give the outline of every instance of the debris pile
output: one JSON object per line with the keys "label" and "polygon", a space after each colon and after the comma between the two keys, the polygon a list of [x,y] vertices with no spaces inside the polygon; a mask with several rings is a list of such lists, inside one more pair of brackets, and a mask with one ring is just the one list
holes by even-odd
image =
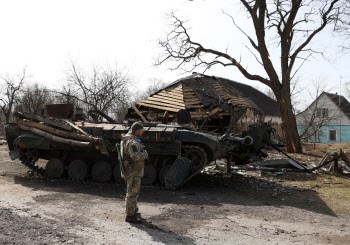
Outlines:
{"label": "debris pile", "polygon": [[342,149],[340,149],[339,152],[335,151],[330,153],[326,153],[320,162],[312,168],[312,170],[316,170],[320,169],[322,171],[333,174],[337,174],[342,172],[345,173],[350,173],[350,160]]}
{"label": "debris pile", "polygon": [[142,100],[138,102],[130,108],[126,116],[128,120],[141,120],[146,123],[149,122],[167,124],[179,124],[188,125],[194,128],[221,133],[231,130],[237,132],[243,131],[251,124],[267,122],[276,119],[272,126],[280,133],[280,128],[277,122],[279,118],[279,112],[277,102],[254,88],[250,86],[219,77],[194,74],[194,75],[180,79]]}

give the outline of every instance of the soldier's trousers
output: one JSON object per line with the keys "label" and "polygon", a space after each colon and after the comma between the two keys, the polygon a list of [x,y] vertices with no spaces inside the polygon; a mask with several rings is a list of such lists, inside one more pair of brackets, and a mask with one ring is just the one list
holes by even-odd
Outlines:
{"label": "soldier's trousers", "polygon": [[141,182],[141,177],[136,177],[133,176],[126,178],[127,184],[127,190],[125,202],[126,204],[126,216],[133,216],[137,207],[137,200],[140,192]]}

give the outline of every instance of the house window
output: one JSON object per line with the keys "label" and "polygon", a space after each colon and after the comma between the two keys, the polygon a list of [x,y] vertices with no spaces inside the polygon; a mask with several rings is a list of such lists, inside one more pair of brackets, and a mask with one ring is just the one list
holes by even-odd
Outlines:
{"label": "house window", "polygon": [[318,108],[316,111],[316,117],[319,118],[327,118],[328,116],[328,108]]}
{"label": "house window", "polygon": [[336,130],[329,130],[329,140],[332,141],[336,141]]}

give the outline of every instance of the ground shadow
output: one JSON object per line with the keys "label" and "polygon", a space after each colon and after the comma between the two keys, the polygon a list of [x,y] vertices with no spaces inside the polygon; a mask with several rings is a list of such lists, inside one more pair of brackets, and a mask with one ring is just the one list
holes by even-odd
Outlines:
{"label": "ground shadow", "polygon": [[[334,216],[337,216],[318,195],[314,189],[302,188],[287,188],[278,183],[265,180],[255,177],[246,177],[238,175],[227,177],[219,174],[215,175],[210,175],[202,174],[196,176],[188,183],[183,187],[177,190],[167,190],[154,187],[142,187],[139,201],[144,203],[198,205],[197,206],[207,205],[214,206],[221,206],[225,204],[231,204],[249,206],[272,206],[276,207],[289,206]],[[91,182],[83,183],[76,182],[69,180],[49,180],[42,178],[32,178],[16,176],[14,178],[16,184],[20,184],[30,188],[34,191],[38,190],[51,192],[66,193],[79,193],[93,195],[106,198],[114,198],[123,200],[125,196],[125,185],[118,185],[111,183],[107,184],[103,184]]]}
{"label": "ground shadow", "polygon": [[196,244],[194,239],[191,238],[186,236],[180,235],[170,231],[167,231],[149,221],[142,219],[142,223],[140,224],[131,224],[132,226],[145,232],[152,237],[153,241],[157,242],[161,242],[163,244],[190,244],[188,245]]}

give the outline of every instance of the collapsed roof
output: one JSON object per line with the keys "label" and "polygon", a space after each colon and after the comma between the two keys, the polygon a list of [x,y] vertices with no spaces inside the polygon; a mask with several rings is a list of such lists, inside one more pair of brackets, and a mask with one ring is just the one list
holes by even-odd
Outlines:
{"label": "collapsed roof", "polygon": [[[131,107],[126,117],[128,119],[143,118],[144,121],[160,121],[164,123],[175,121],[179,122],[179,117],[186,118],[186,112],[190,115],[190,122],[198,125],[198,121],[221,119],[219,123],[223,124],[221,121],[226,115],[226,121],[230,122],[232,118],[239,110],[245,109],[250,109],[256,113],[262,115],[279,116],[277,102],[261,92],[250,86],[230,80],[213,76],[208,76],[200,74],[195,74],[176,81],[146,98],[136,103],[132,110]],[[168,113],[169,119],[164,120],[165,116],[164,112]]]}

